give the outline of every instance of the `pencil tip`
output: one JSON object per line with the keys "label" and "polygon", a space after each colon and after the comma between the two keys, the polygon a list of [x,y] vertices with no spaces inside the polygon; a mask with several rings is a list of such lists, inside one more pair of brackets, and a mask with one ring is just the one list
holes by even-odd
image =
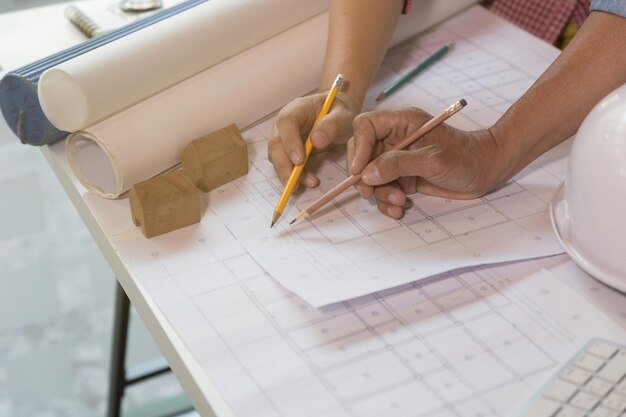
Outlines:
{"label": "pencil tip", "polygon": [[281,212],[274,211],[272,218],[271,224],[270,228],[272,228],[276,223],[280,217],[281,216]]}
{"label": "pencil tip", "polygon": [[377,102],[379,102],[383,100],[386,97],[383,91],[376,99]]}
{"label": "pencil tip", "polygon": [[288,224],[291,225],[295,223],[297,219],[295,218]]}

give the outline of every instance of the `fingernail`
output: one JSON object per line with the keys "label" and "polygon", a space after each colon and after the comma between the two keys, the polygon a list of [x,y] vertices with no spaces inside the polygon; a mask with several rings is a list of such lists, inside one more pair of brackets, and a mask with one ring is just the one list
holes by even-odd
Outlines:
{"label": "fingernail", "polygon": [[396,207],[391,207],[387,209],[387,214],[391,217],[396,219],[401,217],[402,216],[402,212],[398,212],[398,208]]}
{"label": "fingernail", "polygon": [[403,200],[402,197],[396,194],[390,194],[388,198],[389,198],[389,202],[397,206],[399,206],[403,204]]}
{"label": "fingernail", "polygon": [[292,151],[289,153],[290,157],[290,158],[294,164],[298,165],[301,163],[300,156],[296,151]]}
{"label": "fingernail", "polygon": [[303,180],[304,185],[310,188],[315,187],[316,183],[314,179],[309,177],[305,177]]}
{"label": "fingernail", "polygon": [[326,146],[329,142],[327,135],[322,132],[318,131],[315,131],[311,137],[314,146],[319,147],[317,148]]}
{"label": "fingernail", "polygon": [[378,168],[374,166],[375,167],[368,167],[363,171],[362,180],[367,183],[374,183],[380,181],[381,177]]}

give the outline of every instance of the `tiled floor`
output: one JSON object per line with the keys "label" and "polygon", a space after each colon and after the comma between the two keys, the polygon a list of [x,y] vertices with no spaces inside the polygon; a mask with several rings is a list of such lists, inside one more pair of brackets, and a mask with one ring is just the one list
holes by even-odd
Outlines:
{"label": "tiled floor", "polygon": [[[0,417],[103,416],[106,400],[113,310],[114,276],[38,149],[20,144],[0,116]],[[174,376],[168,375],[146,385],[130,389],[125,405],[130,407],[165,396],[182,393]],[[140,320],[132,315],[128,359],[130,365],[161,356]],[[0,12],[53,3],[49,0],[0,0]],[[2,53],[0,49],[0,66],[2,62]]]}

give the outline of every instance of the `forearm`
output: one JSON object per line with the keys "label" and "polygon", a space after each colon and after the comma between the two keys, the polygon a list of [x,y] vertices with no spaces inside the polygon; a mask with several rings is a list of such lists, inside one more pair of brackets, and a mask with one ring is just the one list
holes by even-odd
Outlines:
{"label": "forearm", "polygon": [[608,13],[593,12],[569,46],[536,82],[505,114],[490,130],[511,164],[502,170],[507,179],[545,152],[568,138],[575,133],[584,118],[599,101],[610,92],[626,82],[626,49],[623,44],[626,37],[626,19]]}
{"label": "forearm", "polygon": [[328,42],[326,52],[325,63],[320,86],[320,92],[328,89],[338,73],[343,73],[347,82],[344,89],[354,102],[357,112],[361,107],[366,93],[379,67],[404,4],[404,0],[332,0],[330,14]]}

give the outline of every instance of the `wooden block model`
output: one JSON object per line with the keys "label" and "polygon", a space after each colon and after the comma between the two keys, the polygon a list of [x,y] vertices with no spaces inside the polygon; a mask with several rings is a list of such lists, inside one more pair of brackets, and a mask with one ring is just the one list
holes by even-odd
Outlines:
{"label": "wooden block model", "polygon": [[242,176],[248,173],[248,161],[247,146],[235,124],[233,124],[193,141],[184,149],[181,159],[184,172],[191,177],[194,183],[200,190],[207,192]]}
{"label": "wooden block model", "polygon": [[143,234],[149,238],[200,222],[201,215],[199,193],[189,178],[180,172],[172,172],[135,184],[130,191],[130,202],[132,219],[136,226],[141,226]]}

